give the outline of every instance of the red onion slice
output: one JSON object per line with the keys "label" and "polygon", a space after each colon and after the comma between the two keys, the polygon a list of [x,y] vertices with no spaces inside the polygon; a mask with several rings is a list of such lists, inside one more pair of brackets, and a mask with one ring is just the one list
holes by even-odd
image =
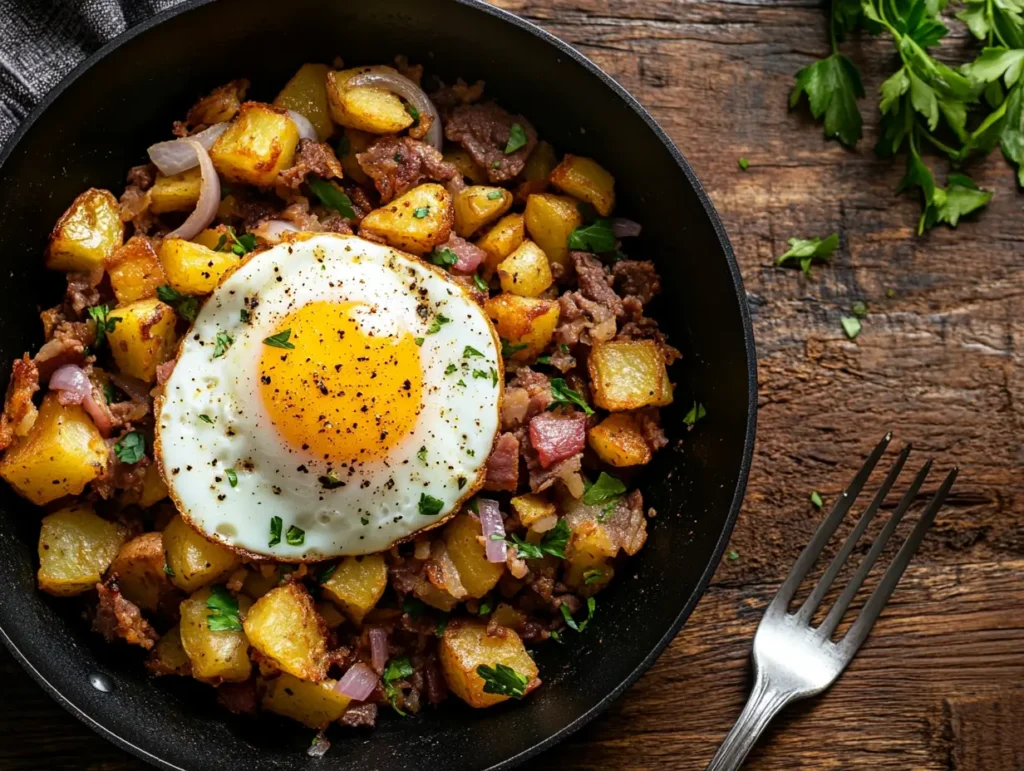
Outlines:
{"label": "red onion slice", "polygon": [[279,243],[287,233],[300,232],[300,228],[290,221],[273,219],[263,222],[251,231],[258,237],[273,244]]}
{"label": "red onion slice", "polygon": [[642,226],[638,222],[623,218],[613,218],[611,221],[611,227],[616,238],[634,237],[639,236],[642,230]]}
{"label": "red onion slice", "polygon": [[296,125],[301,139],[307,139],[317,141],[318,137],[315,129],[312,124],[304,115],[292,110],[287,110],[289,116]]}
{"label": "red onion slice", "polygon": [[190,139],[185,142],[190,145],[198,156],[202,182],[198,201],[196,207],[181,226],[168,234],[167,238],[181,238],[187,240],[194,238],[215,219],[221,198],[221,187],[219,178],[206,149],[203,145]]}
{"label": "red onion slice", "polygon": [[367,67],[364,71],[347,81],[346,88],[365,87],[379,88],[392,92],[404,99],[420,113],[421,119],[429,119],[430,125],[424,139],[440,152],[442,147],[441,121],[437,110],[424,91],[411,80],[387,67]]}
{"label": "red onion slice", "polygon": [[387,632],[382,628],[376,627],[369,630],[369,639],[371,651],[371,663],[374,670],[379,674],[383,673],[388,657],[388,639]]}
{"label": "red onion slice", "polygon": [[59,400],[61,404],[81,404],[86,397],[91,397],[92,389],[92,382],[82,368],[73,364],[69,364],[59,367],[51,376],[49,382],[50,389],[60,391]]}
{"label": "red onion slice", "polygon": [[[505,531],[502,517],[497,501],[490,499],[478,498],[478,508],[487,560],[493,563],[504,563],[506,559],[506,552]],[[491,536],[500,536],[495,539]]]}
{"label": "red onion slice", "polygon": [[370,667],[363,663],[357,663],[348,670],[335,686],[335,691],[356,701],[365,701],[374,691],[378,682],[378,676]]}
{"label": "red onion slice", "polygon": [[199,165],[200,160],[190,142],[198,142],[205,150],[209,150],[220,135],[229,127],[227,121],[213,125],[206,129],[191,136],[162,142],[150,146],[147,151],[152,162],[163,175],[168,176],[180,173]]}

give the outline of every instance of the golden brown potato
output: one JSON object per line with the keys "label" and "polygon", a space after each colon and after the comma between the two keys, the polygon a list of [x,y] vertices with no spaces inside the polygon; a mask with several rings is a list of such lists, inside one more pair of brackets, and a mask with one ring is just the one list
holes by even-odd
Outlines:
{"label": "golden brown potato", "polygon": [[334,690],[337,680],[327,680],[321,683],[315,683],[296,678],[286,673],[282,673],[277,677],[268,680],[261,702],[263,709],[295,720],[315,730],[322,730],[342,717],[351,702],[350,698]]}
{"label": "golden brown potato", "polygon": [[[377,134],[397,133],[411,126],[414,120],[401,100],[394,94],[381,88],[367,87],[348,88],[347,84],[349,80],[368,68],[354,68],[345,70],[327,72],[327,94],[331,115],[335,122],[341,125]],[[376,67],[375,69],[396,71],[386,67]]]}
{"label": "golden brown potato", "polygon": [[445,679],[450,690],[469,705],[478,708],[488,707],[508,700],[511,696],[484,692],[485,682],[476,670],[482,666],[494,668],[498,663],[508,667],[526,678],[525,693],[539,686],[538,670],[532,658],[527,653],[519,636],[509,628],[499,635],[488,636],[485,623],[463,619],[458,619],[449,623],[439,646],[439,657]]}
{"label": "golden brown potato", "polygon": [[115,575],[122,595],[143,610],[155,612],[160,608],[162,602],[175,595],[176,591],[165,570],[166,561],[162,534],[158,532],[149,532],[141,535],[124,544],[120,549],[109,567],[110,574]]}
{"label": "golden brown potato", "polygon": [[426,604],[436,609],[446,612],[452,611],[458,604],[459,600],[443,589],[437,587],[425,580],[421,584],[416,587],[414,591],[415,596]]}
{"label": "golden brown potato", "polygon": [[489,279],[499,264],[522,244],[525,236],[524,218],[522,214],[508,214],[503,217],[474,243],[487,254],[481,270],[484,276]]}
{"label": "golden brown potato", "polygon": [[78,196],[58,221],[51,235],[45,258],[46,267],[55,270],[88,272],[100,266],[123,243],[124,229],[119,212],[118,200],[109,191],[90,188]]}
{"label": "golden brown potato", "polygon": [[138,505],[143,508],[147,508],[159,502],[168,496],[168,489],[155,463],[146,468],[142,489],[138,501]]}
{"label": "golden brown potato", "polygon": [[566,549],[565,571],[562,582],[583,596],[591,596],[609,583],[614,573],[612,561],[618,550],[612,541],[604,526],[594,521],[583,521],[577,525],[573,531]]}
{"label": "golden brown potato", "polygon": [[519,185],[516,191],[516,200],[524,204],[530,195],[542,193],[548,189],[550,175],[557,163],[557,159],[554,149],[548,142],[541,140],[537,144],[527,160],[522,176],[525,181]]}
{"label": "golden brown potato", "polygon": [[656,343],[650,340],[598,342],[593,346],[588,362],[588,368],[591,378],[595,405],[610,411],[620,411],[636,409],[646,406],[665,406],[673,401],[673,387],[669,379],[663,355]]}
{"label": "golden brown potato", "polygon": [[591,447],[603,461],[617,467],[626,467],[646,464],[650,461],[652,453],[634,417],[627,413],[616,413],[609,416],[599,424],[588,431],[588,442]]}
{"label": "golden brown potato", "polygon": [[308,63],[301,66],[274,100],[274,105],[281,108],[295,111],[308,119],[316,131],[318,140],[323,141],[333,134],[334,128],[327,101],[326,78],[330,69],[326,64]]}
{"label": "golden brown potato", "polygon": [[443,186],[433,183],[427,183],[416,187],[384,206],[370,212],[360,223],[360,234],[367,233],[385,241],[390,246],[416,254],[423,254],[446,242],[450,236],[453,220],[451,197]]}
{"label": "golden brown potato", "polygon": [[124,305],[140,300],[155,297],[157,293],[157,287],[167,283],[163,268],[151,241],[147,237],[134,236],[105,260],[105,268],[110,278],[111,286],[119,304]]}
{"label": "golden brown potato", "polygon": [[233,551],[222,545],[209,540],[189,526],[180,515],[176,515],[163,531],[163,539],[166,556],[166,562],[171,572],[171,578],[174,585],[187,592],[194,592],[199,588],[223,578],[235,570],[242,561]]}
{"label": "golden brown potato", "polygon": [[79,495],[88,483],[105,473],[108,462],[109,450],[89,415],[78,405],[60,405],[56,391],[45,394],[34,424],[26,437],[19,439],[0,459],[0,476],[21,495],[37,505],[43,505],[66,495]]}
{"label": "golden brown potato", "polygon": [[474,185],[487,184],[488,176],[485,170],[475,162],[466,150],[460,146],[453,146],[446,149],[443,154],[443,160],[454,165],[460,174],[469,179]]}
{"label": "golden brown potato", "polygon": [[297,126],[284,110],[268,104],[245,102],[234,120],[211,148],[210,156],[218,173],[230,181],[264,187],[273,185],[279,172],[292,166],[299,137]]}
{"label": "golden brown potato", "polygon": [[339,609],[331,602],[321,600],[315,604],[318,615],[322,618],[327,629],[335,629],[345,622],[345,617]]}
{"label": "golden brown potato", "polygon": [[525,625],[526,619],[526,615],[505,602],[499,603],[491,615],[490,620],[499,625],[510,629],[517,630],[521,629]]}
{"label": "golden brown potato", "polygon": [[551,184],[568,194],[593,205],[601,216],[606,217],[611,214],[615,201],[613,176],[592,159],[567,154],[550,175]]}
{"label": "golden brown potato", "polygon": [[268,564],[251,566],[243,582],[242,592],[253,600],[257,600],[280,583],[282,574],[279,566]]}
{"label": "golden brown potato", "polygon": [[[365,152],[371,142],[378,138],[374,134],[350,128],[343,129],[344,141],[339,144],[339,151],[337,155],[341,164],[346,178],[351,179],[362,185],[370,185],[372,181],[359,164],[356,155]],[[347,146],[347,152],[341,152]]]}
{"label": "golden brown potato", "polygon": [[311,597],[302,584],[295,582],[272,589],[253,604],[244,621],[244,629],[252,646],[281,670],[302,679],[320,682],[326,678],[326,635],[322,620],[316,612]]}
{"label": "golden brown potato", "polygon": [[[248,679],[252,671],[252,665],[248,656],[249,643],[244,630],[210,628],[209,617],[218,614],[208,606],[212,588],[204,587],[181,603],[180,635],[183,648],[190,660],[193,678],[215,685],[224,682],[240,682]],[[237,597],[239,617],[243,619],[250,606],[250,602],[246,596]]]}
{"label": "golden brown potato", "polygon": [[511,499],[511,504],[523,525],[531,529],[536,523],[554,524],[557,519],[557,510],[554,504],[547,500],[543,494],[525,494]]}
{"label": "golden brown potato", "polygon": [[530,238],[538,244],[550,261],[564,265],[568,263],[568,239],[574,229],[583,224],[583,218],[578,209],[577,202],[571,198],[550,194],[536,194],[528,196],[525,212],[525,226]]}
{"label": "golden brown potato", "polygon": [[203,246],[212,251],[217,251],[218,245],[220,245],[225,253],[231,253],[229,248],[224,246],[229,243],[226,226],[221,225],[213,228],[206,228],[194,237],[190,243],[196,244]]}
{"label": "golden brown potato", "polygon": [[150,200],[150,211],[159,214],[176,211],[189,212],[195,208],[199,198],[202,181],[199,166],[171,176],[157,175],[154,183],[148,192]]}
{"label": "golden brown potato", "polygon": [[553,284],[553,278],[548,259],[544,253],[534,242],[527,240],[498,265],[498,274],[503,291],[526,297],[537,297]]}
{"label": "golden brown potato", "polygon": [[175,312],[172,308],[156,299],[144,299],[115,309],[109,312],[107,319],[117,325],[106,334],[113,357],[122,373],[149,383],[155,382],[157,367],[175,356],[177,340]]}
{"label": "golden brown potato", "polygon": [[468,238],[485,225],[497,219],[511,208],[513,200],[512,194],[503,188],[480,185],[473,185],[461,190],[453,199],[455,232],[461,237]]}
{"label": "golden brown potato", "polygon": [[350,556],[343,559],[322,585],[323,594],[338,605],[355,624],[361,624],[364,617],[379,601],[387,585],[387,566],[381,554],[358,556]]}
{"label": "golden brown potato", "polygon": [[180,626],[175,625],[159,638],[151,652],[146,663],[146,667],[152,674],[162,676],[169,675],[188,676],[192,674],[191,662],[183,647]]}
{"label": "golden brown potato", "polygon": [[476,518],[468,514],[459,514],[446,525],[444,534],[445,544],[469,597],[478,598],[482,597],[496,585],[505,569],[505,563],[490,563],[486,557],[484,544],[479,540],[482,536],[481,522]]}
{"label": "golden brown potato", "polygon": [[96,515],[90,505],[74,505],[43,518],[38,547],[40,566],[38,573],[38,583],[41,590],[54,595],[67,596],[78,594],[94,588],[124,542],[125,532],[123,528]]}
{"label": "golden brown potato", "polygon": [[557,302],[538,298],[523,297],[503,292],[485,302],[485,310],[494,323],[500,337],[513,346],[526,345],[512,354],[511,358],[520,361],[531,360],[541,353],[551,340],[559,319],[559,306]]}
{"label": "golden brown potato", "polygon": [[160,250],[160,260],[170,286],[182,294],[193,295],[203,295],[211,293],[222,280],[242,264],[242,259],[229,250],[216,251],[201,244],[177,238],[169,238],[162,242]]}

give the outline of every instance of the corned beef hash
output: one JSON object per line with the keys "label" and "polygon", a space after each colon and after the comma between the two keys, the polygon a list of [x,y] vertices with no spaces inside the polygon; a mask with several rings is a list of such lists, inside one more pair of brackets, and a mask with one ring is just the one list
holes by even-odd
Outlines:
{"label": "corned beef hash", "polygon": [[329,725],[373,726],[380,713],[402,717],[454,695],[475,708],[522,698],[542,684],[529,648],[551,639],[571,646],[598,611],[597,596],[647,537],[643,500],[628,479],[666,444],[658,413],[674,396],[667,369],[679,355],[644,310],[660,288],[653,264],[624,255],[641,226],[614,214],[614,179],[595,159],[556,153],[529,121],[486,98],[483,83],[422,86],[423,69],[398,56],[394,67],[304,64],[271,103],[246,101],[247,80],[233,81],[199,100],[129,175],[122,196],[91,188],[77,197],[55,226],[44,257],[47,268],[67,274],[65,297],[41,315],[45,343],[15,362],[0,423],[0,475],[22,497],[45,509],[38,543],[40,590],[80,601],[95,631],[114,644],[136,646],[152,675],[200,679],[232,712],[284,714],[322,733]]}

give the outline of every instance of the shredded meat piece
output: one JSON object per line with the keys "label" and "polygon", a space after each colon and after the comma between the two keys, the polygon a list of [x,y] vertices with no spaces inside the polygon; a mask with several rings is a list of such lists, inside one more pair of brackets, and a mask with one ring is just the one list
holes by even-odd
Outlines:
{"label": "shredded meat piece", "polygon": [[660,410],[655,407],[639,409],[633,414],[645,441],[654,453],[669,444],[660,421]]}
{"label": "shredded meat piece", "polygon": [[[504,182],[512,179],[521,173],[529,156],[537,142],[536,132],[531,123],[521,116],[511,114],[493,103],[458,106],[454,108],[445,126],[445,136],[448,140],[462,145],[478,165],[485,169],[491,182]],[[519,124],[525,135],[527,144],[511,153],[505,154],[513,124]]]}
{"label": "shredded meat piece", "polygon": [[547,468],[543,467],[534,451],[527,455],[527,464],[529,472],[529,482],[531,491],[536,493],[548,489],[557,481],[562,481],[571,492],[575,489],[578,481],[579,492],[582,493],[582,482],[580,476],[582,453],[578,453]]}
{"label": "shredded meat piece", "polygon": [[256,684],[254,680],[249,680],[239,683],[223,683],[216,688],[217,702],[229,711],[235,714],[254,716],[258,714],[258,706],[259,702]]}
{"label": "shredded meat piece", "polygon": [[566,292],[559,298],[560,314],[559,324],[554,333],[555,343],[570,345],[581,343],[591,346],[594,342],[607,341],[616,335],[615,312],[602,304],[593,301],[585,297],[579,292]]}
{"label": "shredded meat piece", "polygon": [[472,85],[467,84],[459,77],[453,86],[444,86],[430,94],[430,99],[439,110],[477,102],[482,98],[485,85],[483,81],[477,81]]}
{"label": "shredded meat piece", "polygon": [[150,198],[148,193],[136,185],[128,185],[121,197],[119,203],[119,211],[121,220],[132,224],[135,234],[147,235],[154,231],[159,224],[155,216],[150,211]]}
{"label": "shredded meat piece", "polygon": [[87,322],[60,321],[53,329],[50,338],[40,349],[32,359],[38,368],[40,381],[48,381],[54,371],[65,364],[76,364],[83,367],[87,363],[86,346],[95,345],[95,323],[91,321]]}
{"label": "shredded meat piece", "polygon": [[526,420],[545,411],[553,400],[549,377],[528,367],[524,366],[517,369],[515,377],[509,382],[509,388],[522,388],[527,392],[529,399],[525,415]]}
{"label": "shredded meat piece", "polygon": [[137,495],[141,494],[145,476],[145,469],[150,463],[149,459],[145,457],[136,464],[126,464],[118,458],[114,448],[120,437],[106,440],[108,448],[108,461],[106,471],[92,483],[92,488],[102,499],[108,499],[112,497],[120,490],[128,490]]}
{"label": "shredded meat piece", "polygon": [[27,435],[35,422],[38,412],[32,401],[32,397],[39,389],[39,372],[35,363],[25,354],[21,359],[15,360],[12,366],[12,374],[7,390],[3,412],[0,416],[0,451],[10,446],[16,437]]}
{"label": "shredded meat piece", "polygon": [[576,365],[576,359],[571,353],[562,350],[561,346],[558,346],[549,356],[550,359],[549,364],[563,373],[570,372]]}
{"label": "shredded meat piece", "polygon": [[426,143],[407,137],[388,136],[377,140],[363,152],[356,155],[356,160],[365,173],[371,177],[384,203],[427,181],[445,182],[456,176],[457,171],[454,165],[443,160],[441,153]]}
{"label": "shredded meat piece", "polygon": [[343,178],[343,171],[333,149],[328,144],[308,139],[301,139],[298,146],[298,150],[295,161],[292,167],[281,172],[278,176],[276,183],[276,187],[286,192],[282,197],[287,197],[288,192],[296,192],[305,181],[308,176],[313,175],[324,179],[337,178]]}
{"label": "shredded meat piece", "polygon": [[159,636],[153,628],[143,617],[138,607],[121,595],[116,579],[112,577],[105,582],[96,584],[99,602],[93,620],[93,630],[101,634],[109,643],[121,638],[129,644],[138,645],[147,650],[151,649]]}
{"label": "shredded meat piece", "polygon": [[352,705],[344,713],[339,721],[341,725],[349,727],[375,727],[378,710],[378,705],[371,702]]}
{"label": "shredded meat piece", "polygon": [[168,380],[172,373],[177,362],[177,357],[157,366],[156,369],[156,381],[158,385],[163,385]]}
{"label": "shredded meat piece", "polygon": [[639,490],[635,490],[618,501],[612,514],[608,516],[604,523],[613,543],[631,556],[637,553],[646,541],[646,520],[644,516],[642,495]]}
{"label": "shredded meat piece", "polygon": [[246,231],[252,230],[264,220],[277,216],[279,205],[267,200],[239,193],[232,193],[233,203],[233,215],[241,220]]}
{"label": "shredded meat piece", "polygon": [[127,184],[135,186],[144,191],[149,189],[154,184],[157,173],[157,167],[151,163],[147,163],[130,168],[127,177]]}
{"label": "shredded meat piece", "polygon": [[502,404],[502,426],[504,430],[510,430],[520,425],[525,421],[531,400],[527,389],[510,385],[506,387]]}
{"label": "shredded meat piece", "polygon": [[574,265],[580,294],[587,299],[606,307],[617,317],[623,316],[624,312],[622,300],[613,288],[614,277],[603,264],[587,252],[571,251],[569,255]]}
{"label": "shredded meat piece", "polygon": [[82,272],[72,272],[67,274],[67,287],[65,297],[66,306],[70,307],[75,315],[80,318],[87,308],[97,305],[100,301],[100,293],[97,287],[105,274],[101,267],[98,271],[88,273]]}
{"label": "shredded meat piece", "polygon": [[643,306],[649,303],[661,290],[661,282],[654,264],[648,261],[641,261],[625,260],[614,264],[612,271],[615,281],[619,288],[619,293],[624,296],[635,296]]}
{"label": "shredded meat piece", "polygon": [[487,461],[487,473],[484,487],[488,490],[505,490],[514,492],[518,488],[519,474],[519,454],[520,444],[519,439],[512,433],[503,433],[499,437],[493,450]]}
{"label": "shredded meat piece", "polygon": [[432,657],[423,668],[424,690],[429,703],[436,706],[442,702],[447,698],[448,692],[447,686],[444,678],[436,659]]}

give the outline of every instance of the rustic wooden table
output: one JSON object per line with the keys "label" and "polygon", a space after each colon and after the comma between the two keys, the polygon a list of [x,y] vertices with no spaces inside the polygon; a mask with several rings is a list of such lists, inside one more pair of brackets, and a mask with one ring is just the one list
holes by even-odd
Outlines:
{"label": "rustic wooden table", "polygon": [[[502,0],[498,4],[538,23],[584,52],[640,99],[683,150],[725,221],[745,280],[759,352],[760,408],[757,446],[746,499],[727,558],[685,629],[650,671],[606,715],[526,767],[533,769],[700,769],[743,706],[749,684],[748,648],[760,614],[820,517],[807,503],[812,488],[832,500],[873,443],[888,427],[936,459],[939,470],[959,463],[962,473],[950,501],[867,643],[844,677],[827,695],[786,712],[751,755],[752,769],[900,769],[1007,771],[1024,769],[1024,449],[1020,438],[1024,425],[1024,219],[1012,172],[997,153],[971,172],[997,196],[978,220],[916,238],[917,202],[892,193],[902,169],[873,157],[875,118],[868,119],[862,150],[852,153],[826,141],[803,112],[786,110],[793,72],[826,50],[825,12],[813,0]],[[0,768],[128,771],[143,765],[93,734],[54,704],[3,651]],[[821,235],[838,230],[843,240],[832,266],[814,268],[811,278],[773,267],[787,237]],[[873,94],[891,55],[888,42],[870,41],[851,46]],[[847,341],[838,321],[856,300],[867,301],[871,311],[856,342]],[[969,45],[962,28],[954,28],[952,50]],[[748,172],[737,170],[740,155],[752,162]]]}

